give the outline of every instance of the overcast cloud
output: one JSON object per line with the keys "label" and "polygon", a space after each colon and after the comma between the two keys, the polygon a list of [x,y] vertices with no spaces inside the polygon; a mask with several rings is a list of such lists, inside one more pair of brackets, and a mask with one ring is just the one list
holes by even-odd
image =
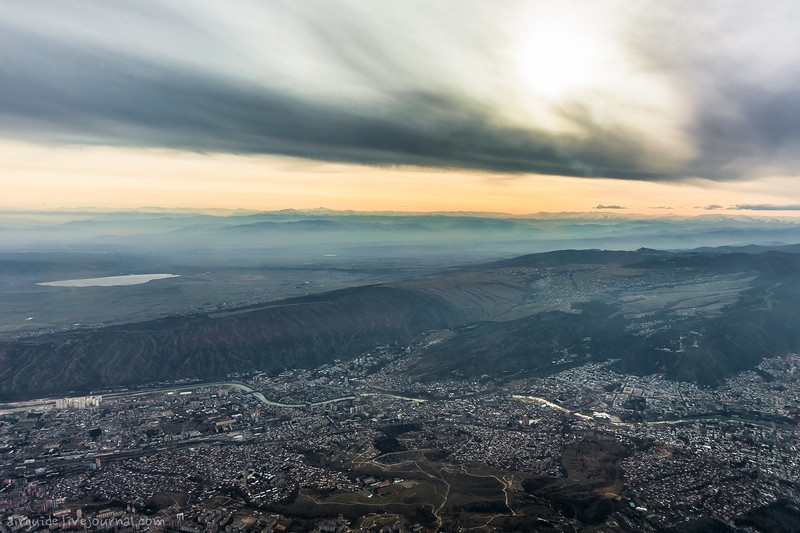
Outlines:
{"label": "overcast cloud", "polygon": [[781,205],[767,204],[740,204],[735,206],[735,209],[740,210],[769,211],[800,211],[800,205],[796,204]]}
{"label": "overcast cloud", "polygon": [[[800,38],[794,26],[800,18],[800,4],[790,2],[738,7],[726,2],[624,3],[612,2],[535,3],[497,2],[330,2],[310,4],[293,2],[138,1],[134,2],[0,2],[0,136],[46,144],[95,144],[142,147],[167,147],[204,152],[278,154],[330,161],[650,180],[676,180],[692,177],[722,180],[797,173],[800,144]],[[605,51],[593,79],[575,81],[535,55],[580,58],[599,42]],[[567,42],[524,49],[525,42],[546,27],[575,27]],[[528,53],[531,66],[552,77],[566,76],[561,86],[526,86],[518,69]]]}

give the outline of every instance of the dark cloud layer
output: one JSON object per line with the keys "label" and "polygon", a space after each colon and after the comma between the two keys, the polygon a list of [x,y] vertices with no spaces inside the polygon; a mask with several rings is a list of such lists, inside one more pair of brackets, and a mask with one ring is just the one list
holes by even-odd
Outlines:
{"label": "dark cloud layer", "polygon": [[[455,95],[399,91],[387,94],[395,106],[379,114],[353,105],[335,105],[309,99],[291,93],[234,83],[170,65],[163,65],[124,55],[71,50],[39,38],[19,57],[24,65],[0,65],[0,132],[40,142],[67,142],[166,147],[200,151],[254,154],[278,154],[324,160],[376,164],[471,168],[507,172],[530,172],[579,176],[601,176],[632,179],[667,178],[637,164],[634,144],[612,137],[584,142],[543,132],[500,124],[480,103]],[[5,41],[25,42],[24,36],[6,36]]]}
{"label": "dark cloud layer", "polygon": [[785,205],[767,204],[740,204],[736,205],[734,209],[741,210],[766,211],[800,211],[800,205],[796,204]]}
{"label": "dark cloud layer", "polygon": [[[135,47],[118,46],[113,34],[102,44],[15,26],[13,17],[0,24],[0,130],[1,136],[44,143],[103,144],[249,154],[279,154],[312,159],[380,165],[403,165],[645,180],[673,180],[696,176],[720,180],[746,177],[760,167],[791,171],[797,167],[794,148],[800,146],[800,101],[794,81],[775,88],[744,82],[725,84],[724,106],[713,105],[728,71],[719,72],[698,96],[697,116],[692,128],[698,155],[671,167],[649,162],[643,139],[618,126],[597,127],[592,110],[574,103],[563,116],[583,134],[554,133],[544,128],[500,118],[495,109],[473,91],[461,91],[436,77],[436,61],[420,56],[430,73],[431,83],[425,84],[423,68],[403,62],[397,51],[346,16],[326,10],[331,19],[311,18],[303,27],[333,59],[334,67],[356,74],[364,88],[377,94],[375,101],[318,97],[327,82],[321,79],[314,87],[292,87],[277,82],[268,86],[168,57],[134,52]],[[165,12],[144,10],[139,17],[166,17]],[[253,50],[253,54],[268,54],[271,43],[267,38],[263,50]],[[280,58],[284,61],[303,61],[299,55]],[[176,29],[188,21],[173,13],[177,18]],[[415,77],[414,83],[399,83],[406,77]],[[438,28],[448,40],[448,28]]]}
{"label": "dark cloud layer", "polygon": [[727,173],[733,178],[743,171],[748,174],[748,166],[758,173],[763,168],[793,174],[800,170],[800,161],[796,156],[800,147],[800,76],[787,88],[773,88],[750,85],[730,86],[725,89],[724,105],[716,109],[711,101],[697,117],[695,137],[698,141],[698,147],[705,158],[695,163],[696,173],[701,176],[722,177]]}

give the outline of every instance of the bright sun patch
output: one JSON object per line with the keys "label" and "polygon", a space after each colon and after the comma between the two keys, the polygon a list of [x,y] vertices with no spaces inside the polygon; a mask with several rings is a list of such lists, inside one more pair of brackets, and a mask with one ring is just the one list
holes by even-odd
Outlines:
{"label": "bright sun patch", "polygon": [[607,116],[617,105],[612,101],[627,90],[621,81],[627,78],[629,62],[618,43],[619,30],[615,21],[602,12],[589,15],[554,4],[539,6],[528,11],[516,21],[514,35],[509,49],[510,75],[515,79],[522,110],[529,124],[548,131],[582,135],[582,128],[564,115],[561,109],[573,102],[579,102],[588,109],[613,121],[615,117]]}
{"label": "bright sun patch", "polygon": [[607,62],[607,46],[596,36],[582,34],[565,24],[548,22],[531,28],[530,33],[520,47],[516,58],[520,76],[526,87],[536,94],[552,100],[562,98],[580,90],[591,89],[603,80],[603,64]]}

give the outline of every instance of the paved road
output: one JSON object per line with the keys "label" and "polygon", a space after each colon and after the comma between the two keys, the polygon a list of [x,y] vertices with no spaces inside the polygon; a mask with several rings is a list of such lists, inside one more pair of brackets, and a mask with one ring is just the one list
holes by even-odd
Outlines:
{"label": "paved road", "polygon": [[[197,383],[152,389],[102,394],[103,398],[120,398],[142,396],[157,393],[163,393],[175,391],[184,391],[210,387],[235,387],[254,397],[262,403],[266,405],[285,408],[301,408],[318,406],[357,399],[354,394],[316,402],[290,404],[271,401],[261,393],[244,384],[236,382],[212,382],[210,383]],[[0,414],[29,411],[39,409],[49,409],[54,407],[56,399],[43,399],[39,401],[35,400],[21,404],[9,404],[4,408],[0,409]],[[425,402],[425,399],[403,396],[380,392],[365,392],[360,395],[369,396],[385,396],[410,401]]]}

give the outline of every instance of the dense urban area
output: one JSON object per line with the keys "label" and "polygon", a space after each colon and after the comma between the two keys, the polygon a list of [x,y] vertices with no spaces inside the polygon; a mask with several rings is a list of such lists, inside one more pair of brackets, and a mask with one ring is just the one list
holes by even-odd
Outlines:
{"label": "dense urban area", "polygon": [[381,346],[354,359],[307,370],[229,375],[225,383],[161,383],[130,390],[98,391],[93,395],[6,405],[0,413],[0,531],[86,530],[216,532],[318,531],[459,531],[463,530],[654,531],[705,518],[743,527],[762,509],[800,502],[800,388],[800,355],[767,358],[753,371],[745,371],[717,388],[704,388],[654,375],[640,377],[616,373],[613,361],[578,365],[556,352],[565,369],[549,376],[508,376],[503,379],[412,381],[405,371],[448,332],[433,332],[414,346]]}

